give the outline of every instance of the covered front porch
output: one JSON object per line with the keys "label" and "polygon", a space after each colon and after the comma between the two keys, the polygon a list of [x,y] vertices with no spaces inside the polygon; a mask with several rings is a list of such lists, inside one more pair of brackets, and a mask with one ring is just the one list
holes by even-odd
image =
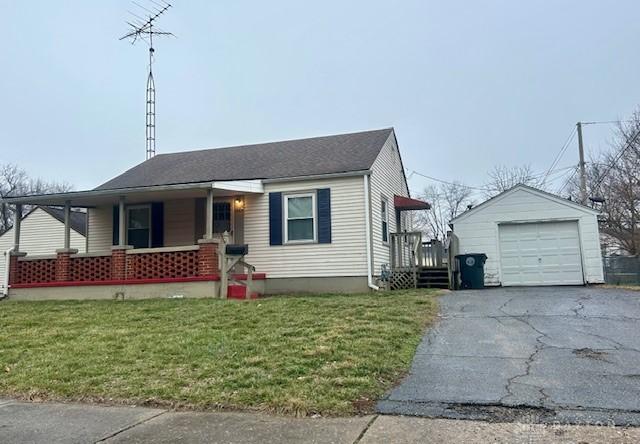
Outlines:
{"label": "covered front porch", "polygon": [[[15,217],[14,242],[8,263],[8,286],[10,295],[32,295],[38,293],[51,297],[65,287],[65,294],[79,293],[76,287],[92,292],[92,297],[188,297],[251,297],[262,292],[264,275],[254,273],[254,267],[244,261],[249,246],[244,244],[244,213],[248,196],[264,193],[260,181],[230,181],[110,190],[96,190],[14,198],[6,200],[15,205],[16,214],[21,214],[23,205],[61,206],[65,211],[65,243],[48,255],[32,255],[20,248],[20,217]],[[84,208],[88,214],[87,253],[80,253],[70,247],[70,214],[72,208]],[[140,284],[146,284],[144,291],[140,291]]]}

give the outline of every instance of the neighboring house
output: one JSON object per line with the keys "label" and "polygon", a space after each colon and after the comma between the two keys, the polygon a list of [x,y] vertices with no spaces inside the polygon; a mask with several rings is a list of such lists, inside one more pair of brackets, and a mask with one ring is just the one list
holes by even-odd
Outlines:
{"label": "neighboring house", "polygon": [[518,285],[578,285],[604,282],[598,228],[597,211],[582,205],[525,185],[518,185],[456,217],[451,222],[453,230],[459,241],[459,253],[485,253],[488,257],[485,266],[485,284],[509,286]]}
{"label": "neighboring house", "polygon": [[[65,232],[64,223],[64,213],[62,209],[46,207],[35,207],[22,218],[21,229],[21,242],[22,248],[33,256],[54,254],[56,249],[63,245]],[[86,212],[72,211],[70,221],[70,239],[71,247],[76,249],[80,252],[86,252]],[[5,290],[7,263],[7,257],[6,252],[12,248],[14,243],[14,230],[10,228],[0,235],[0,294]]]}
{"label": "neighboring house", "polygon": [[[216,294],[220,268],[218,242],[221,234],[228,231],[231,243],[248,245],[249,252],[244,261],[254,266],[265,292],[324,291],[355,292],[373,288],[383,265],[389,263],[389,233],[408,229],[409,218],[403,216],[403,211],[427,204],[410,198],[401,158],[393,128],[356,133],[244,146],[157,155],[92,190],[57,194],[5,199],[14,204],[65,204],[88,209],[88,254],[81,259],[71,255],[71,275],[77,277],[58,276],[42,297],[111,297],[117,292],[125,292],[127,297],[150,296],[203,296]],[[17,271],[12,293],[33,296],[45,285]],[[93,255],[94,273],[72,271],[85,266]],[[92,288],[78,287],[83,281]],[[140,283],[150,284],[141,290]]]}

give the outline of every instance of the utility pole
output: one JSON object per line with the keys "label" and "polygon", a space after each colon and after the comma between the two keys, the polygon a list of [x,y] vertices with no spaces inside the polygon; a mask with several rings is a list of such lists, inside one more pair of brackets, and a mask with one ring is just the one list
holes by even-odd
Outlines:
{"label": "utility pole", "polygon": [[580,185],[580,201],[583,205],[587,205],[587,193],[586,176],[586,172],[584,156],[584,151],[582,129],[582,122],[577,122],[578,145],[579,151],[579,163]]}

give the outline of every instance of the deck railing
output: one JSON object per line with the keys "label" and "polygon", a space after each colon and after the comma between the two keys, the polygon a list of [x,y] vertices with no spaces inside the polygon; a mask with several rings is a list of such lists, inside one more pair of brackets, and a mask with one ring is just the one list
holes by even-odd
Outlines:
{"label": "deck railing", "polygon": [[422,232],[405,232],[403,233],[391,233],[390,238],[390,263],[391,269],[409,269],[417,267],[425,267],[438,268],[446,266],[446,258],[444,244],[438,240],[422,241]]}
{"label": "deck railing", "polygon": [[438,240],[434,239],[426,242],[422,242],[422,252],[420,266],[434,268],[438,268],[446,266],[446,259],[444,246],[442,242]]}

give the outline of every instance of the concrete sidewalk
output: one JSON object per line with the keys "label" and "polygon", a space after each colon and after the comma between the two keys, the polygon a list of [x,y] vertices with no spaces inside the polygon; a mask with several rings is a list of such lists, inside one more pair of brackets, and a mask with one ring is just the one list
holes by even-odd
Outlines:
{"label": "concrete sidewalk", "polygon": [[180,412],[138,407],[115,407],[75,404],[43,403],[28,403],[0,399],[0,442],[4,444],[23,443],[198,443],[317,443],[348,444],[456,442],[480,442],[529,443],[557,442],[568,443],[640,443],[640,428],[622,428],[603,426],[559,426],[518,423],[495,423],[395,416],[369,416],[346,418],[291,418],[249,413],[222,413]]}

